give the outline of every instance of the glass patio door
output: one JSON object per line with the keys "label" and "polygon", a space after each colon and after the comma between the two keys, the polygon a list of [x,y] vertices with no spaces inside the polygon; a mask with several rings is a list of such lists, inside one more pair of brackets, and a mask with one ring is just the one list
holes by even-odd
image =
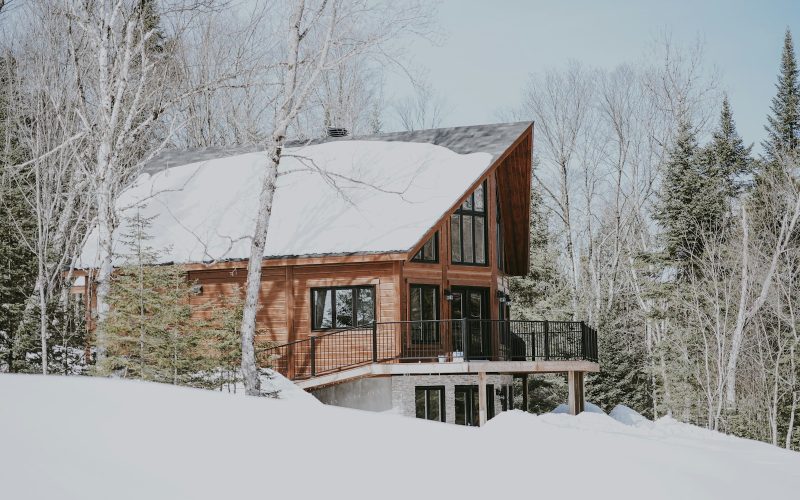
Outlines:
{"label": "glass patio door", "polygon": [[[491,356],[490,321],[483,321],[489,319],[488,300],[488,288],[454,287],[452,291],[453,297],[451,304],[451,313],[454,347],[454,352],[463,352],[465,359],[489,359]],[[467,319],[466,323],[460,321]]]}

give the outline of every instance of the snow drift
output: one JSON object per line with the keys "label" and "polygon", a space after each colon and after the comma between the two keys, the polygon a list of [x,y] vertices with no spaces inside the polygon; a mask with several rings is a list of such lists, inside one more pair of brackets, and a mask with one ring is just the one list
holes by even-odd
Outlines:
{"label": "snow drift", "polygon": [[312,404],[297,394],[289,400],[254,398],[140,382],[80,377],[70,378],[0,375],[0,482],[3,499],[117,499],[328,498],[332,499],[391,498],[484,499],[488,498],[711,499],[796,498],[800,483],[800,455],[760,443],[726,436],[666,419],[653,422],[651,428],[625,425],[604,414],[586,413],[576,417],[552,413],[537,417],[517,411],[502,413],[480,429]]}

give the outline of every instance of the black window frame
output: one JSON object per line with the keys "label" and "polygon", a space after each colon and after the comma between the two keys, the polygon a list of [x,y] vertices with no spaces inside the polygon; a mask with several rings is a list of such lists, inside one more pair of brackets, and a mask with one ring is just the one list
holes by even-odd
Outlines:
{"label": "black window frame", "polygon": [[[451,215],[449,220],[450,234],[450,264],[457,265],[487,267],[491,265],[490,258],[489,241],[488,234],[489,230],[488,223],[488,195],[487,191],[488,187],[486,179],[481,183],[483,198],[483,207],[481,211],[475,210],[475,194],[478,190],[477,188],[467,197]],[[465,261],[464,256],[464,216],[472,217],[471,231],[472,243],[472,262]],[[483,262],[476,262],[475,239],[475,221],[477,217],[483,220]],[[459,216],[459,250],[460,260],[456,261],[453,254],[453,220],[455,215]],[[463,208],[468,201],[471,208]]]}
{"label": "black window frame", "polygon": [[[311,331],[324,331],[339,330],[349,328],[367,327],[376,321],[377,315],[376,293],[374,285],[358,285],[356,286],[312,287],[310,291],[310,299]],[[349,326],[337,326],[336,299],[336,290],[351,290],[353,298],[353,308],[354,324]],[[315,307],[315,293],[320,291],[324,292],[331,291],[331,327],[320,327],[316,324]],[[372,294],[372,314],[373,322],[363,325],[358,324],[358,301],[360,300],[358,296],[358,290],[370,290]]]}
{"label": "black window frame", "polygon": [[[426,241],[416,254],[412,257],[411,261],[421,263],[439,263],[439,231],[436,231],[433,236]],[[425,259],[423,256],[423,251],[425,246],[433,240],[433,247],[434,259]]]}
{"label": "black window frame", "polygon": [[500,203],[500,199],[499,184],[496,184],[495,198],[496,202],[495,210],[496,214],[495,218],[496,220],[496,242],[497,266],[500,271],[505,272],[506,270],[505,260],[504,237],[502,223],[502,213]]}
{"label": "black window frame", "polygon": [[[479,426],[479,395],[480,391],[479,386],[474,384],[464,385],[455,385],[455,392],[456,400],[459,393],[463,393],[465,406],[464,411],[465,423],[458,422],[458,413],[454,413],[455,424],[469,426]],[[495,388],[494,384],[486,384],[486,389],[487,421],[493,418],[496,414],[494,410],[495,396],[494,392]]]}
{"label": "black window frame", "polygon": [[[410,325],[411,335],[411,343],[416,345],[429,344],[438,344],[441,340],[439,328],[439,323],[441,319],[441,300],[442,298],[439,285],[422,283],[409,283],[408,308],[408,317]],[[434,290],[436,298],[435,303],[435,318],[431,320],[427,320],[423,319],[419,320],[412,319],[412,295],[415,288],[421,289],[423,292],[427,290]],[[415,321],[430,321],[433,325],[433,335],[429,337],[425,336],[420,337],[421,328],[417,329],[414,324]]]}
{"label": "black window frame", "polygon": [[[415,386],[414,389],[415,413],[416,418],[428,420],[446,422],[446,411],[445,388],[442,384],[437,386]],[[429,417],[428,410],[430,407],[430,392],[435,391],[439,392],[440,410],[439,408],[440,416],[438,420]],[[417,391],[424,391],[425,407],[424,411],[425,415],[424,417],[417,416],[419,408],[417,408]]]}

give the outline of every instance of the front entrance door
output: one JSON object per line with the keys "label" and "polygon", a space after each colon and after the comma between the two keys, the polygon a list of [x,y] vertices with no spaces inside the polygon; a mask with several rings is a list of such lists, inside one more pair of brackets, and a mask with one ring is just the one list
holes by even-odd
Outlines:
{"label": "front entrance door", "polygon": [[[452,287],[453,298],[451,304],[451,316],[453,328],[454,351],[463,352],[466,359],[491,359],[491,345],[488,300],[488,289],[484,288],[464,287]],[[466,323],[459,320],[466,319]],[[466,324],[466,332],[463,331]]]}
{"label": "front entrance door", "polygon": [[[479,426],[479,387],[476,385],[457,385],[455,388],[455,423],[459,425],[474,426]],[[494,386],[491,384],[487,384],[487,399],[486,403],[487,409],[487,419],[494,417]]]}

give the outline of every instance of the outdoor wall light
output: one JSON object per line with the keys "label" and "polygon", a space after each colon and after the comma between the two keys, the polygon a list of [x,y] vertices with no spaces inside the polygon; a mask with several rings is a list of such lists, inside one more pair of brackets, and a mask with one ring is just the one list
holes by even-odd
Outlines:
{"label": "outdoor wall light", "polygon": [[450,301],[454,300],[454,296],[450,288],[444,290],[444,296],[445,300]]}

